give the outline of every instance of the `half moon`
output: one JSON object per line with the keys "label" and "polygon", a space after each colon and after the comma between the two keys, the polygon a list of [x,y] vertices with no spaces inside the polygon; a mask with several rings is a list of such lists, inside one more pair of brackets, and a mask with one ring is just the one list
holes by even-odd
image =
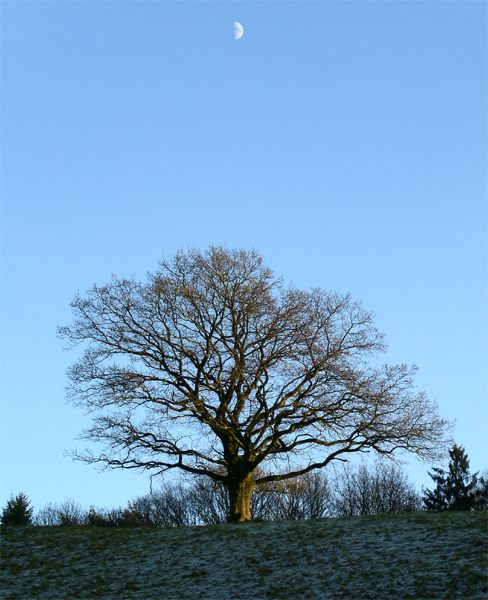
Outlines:
{"label": "half moon", "polygon": [[237,40],[241,39],[244,33],[244,29],[242,25],[238,21],[234,21],[234,36],[235,40]]}

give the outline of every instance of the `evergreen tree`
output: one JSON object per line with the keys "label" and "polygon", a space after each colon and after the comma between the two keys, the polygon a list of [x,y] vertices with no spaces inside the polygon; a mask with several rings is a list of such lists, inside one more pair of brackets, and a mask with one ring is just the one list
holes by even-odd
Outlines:
{"label": "evergreen tree", "polygon": [[22,492],[15,496],[11,496],[2,512],[1,521],[2,525],[28,525],[32,523],[33,508],[30,504],[30,501],[26,495]]}
{"label": "evergreen tree", "polygon": [[445,495],[446,479],[444,470],[440,468],[434,468],[433,473],[429,472],[428,474],[436,484],[436,487],[432,490],[424,490],[423,502],[427,510],[437,511],[446,510],[448,506]]}
{"label": "evergreen tree", "polygon": [[471,475],[469,471],[469,460],[463,447],[455,444],[449,452],[450,460],[447,471],[440,468],[434,468],[433,473],[429,473],[429,475],[437,485],[433,490],[425,490],[423,500],[425,507],[429,510],[471,510],[475,508],[479,505],[477,498],[479,494],[478,489],[478,479],[477,474]]}
{"label": "evergreen tree", "polygon": [[477,484],[475,491],[475,510],[484,510],[488,509],[488,474],[479,478]]}

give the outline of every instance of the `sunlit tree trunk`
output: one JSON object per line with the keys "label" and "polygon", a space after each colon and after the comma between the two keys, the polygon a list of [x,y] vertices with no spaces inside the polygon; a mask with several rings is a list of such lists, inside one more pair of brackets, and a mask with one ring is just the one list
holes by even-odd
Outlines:
{"label": "sunlit tree trunk", "polygon": [[251,497],[255,486],[255,482],[251,473],[243,478],[238,477],[229,479],[227,485],[229,493],[229,522],[240,522],[252,520],[251,507]]}

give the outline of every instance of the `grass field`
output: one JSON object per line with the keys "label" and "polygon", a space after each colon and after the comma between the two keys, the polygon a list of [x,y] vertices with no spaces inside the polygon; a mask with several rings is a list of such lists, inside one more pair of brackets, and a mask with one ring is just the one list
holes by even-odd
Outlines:
{"label": "grass field", "polygon": [[254,523],[173,529],[113,529],[89,527],[51,527],[3,528],[1,598],[28,600],[40,598],[50,599],[135,598],[170,600],[199,599],[215,600],[240,599],[334,599],[363,600],[432,599],[487,600],[487,512],[472,513],[416,513],[396,515],[269,523]]}

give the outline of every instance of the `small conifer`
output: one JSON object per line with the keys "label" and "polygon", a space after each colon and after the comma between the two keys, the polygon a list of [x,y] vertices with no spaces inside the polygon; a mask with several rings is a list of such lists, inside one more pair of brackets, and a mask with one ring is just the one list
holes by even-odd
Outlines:
{"label": "small conifer", "polygon": [[440,468],[435,468],[429,475],[437,485],[433,490],[424,490],[423,502],[427,510],[471,510],[475,508],[477,503],[478,473],[471,475],[469,469],[469,459],[463,447],[455,444],[449,452],[450,460],[447,471]]}
{"label": "small conifer", "polygon": [[2,511],[1,520],[2,525],[28,525],[32,523],[33,506],[32,508],[29,498],[23,493],[21,492],[14,497],[13,494]]}

